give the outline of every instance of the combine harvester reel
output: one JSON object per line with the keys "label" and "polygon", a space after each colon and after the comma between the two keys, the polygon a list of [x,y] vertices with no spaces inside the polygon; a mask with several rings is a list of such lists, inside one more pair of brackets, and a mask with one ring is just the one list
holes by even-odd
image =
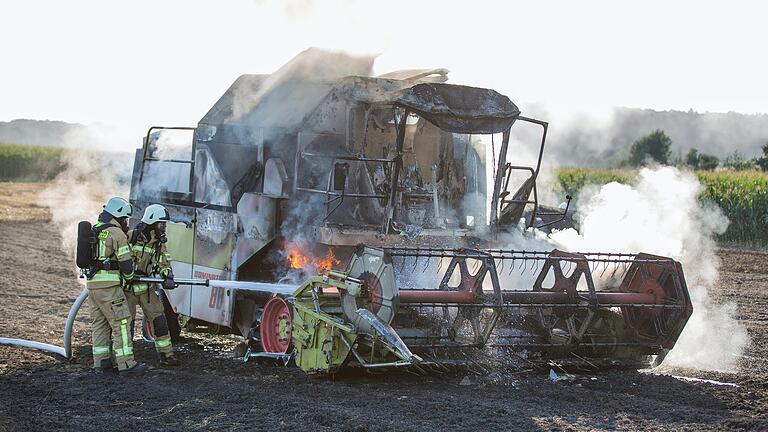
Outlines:
{"label": "combine harvester reel", "polygon": [[[451,260],[438,289],[400,289],[401,309],[393,325],[411,349],[437,361],[452,349],[480,348],[498,358],[506,356],[530,364],[556,362],[561,365],[646,367],[660,363],[675,343],[692,312],[692,306],[680,264],[671,259],[647,254],[580,253],[500,250],[388,248],[387,252],[396,260],[403,260],[403,267],[419,267],[418,260]],[[501,288],[527,271],[539,272],[530,290]],[[442,315],[442,325],[427,327],[423,323]],[[452,286],[447,282],[457,268],[459,283]],[[500,275],[505,267],[509,269],[502,282]],[[601,280],[599,290],[592,274]],[[462,353],[448,358],[466,358]]]}
{"label": "combine harvester reel", "polygon": [[[529,344],[530,348],[561,356],[573,355],[575,360],[591,358],[610,365],[644,366],[647,356],[655,356],[652,363],[658,365],[675,343],[692,312],[692,306],[680,265],[671,259],[652,255],[594,254],[567,253],[555,250],[547,258],[529,297],[519,292],[504,293],[505,303],[540,302],[541,307],[536,307],[536,321],[542,332],[544,344]],[[608,287],[597,291],[592,275],[592,267],[603,276],[612,266]],[[610,287],[610,281],[616,280],[616,273],[620,268],[624,278],[618,286]],[[554,274],[554,281],[550,290],[542,287],[548,274]],[[570,276],[565,276],[563,269],[571,269]],[[586,286],[586,291],[578,290],[579,286]]]}

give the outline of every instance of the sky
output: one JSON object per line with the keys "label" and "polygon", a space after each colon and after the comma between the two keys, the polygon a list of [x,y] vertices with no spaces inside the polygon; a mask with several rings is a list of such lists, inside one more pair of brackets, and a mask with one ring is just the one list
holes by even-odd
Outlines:
{"label": "sky", "polygon": [[309,46],[378,55],[375,73],[407,68],[444,67],[451,70],[451,82],[493,88],[509,96],[525,113],[526,105],[543,107],[556,115],[601,115],[615,106],[721,112],[768,113],[768,60],[764,24],[767,8],[758,2],[650,1],[637,2],[597,1],[399,1],[306,0],[158,1],[108,1],[4,0],[0,6],[3,65],[0,69],[0,122],[22,117],[115,126],[139,137],[149,125],[194,125],[240,73],[269,73]]}

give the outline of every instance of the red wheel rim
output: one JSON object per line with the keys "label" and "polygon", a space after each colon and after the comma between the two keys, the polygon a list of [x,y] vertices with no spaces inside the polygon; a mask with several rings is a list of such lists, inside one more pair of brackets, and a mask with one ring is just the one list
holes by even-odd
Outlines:
{"label": "red wheel rim", "polygon": [[265,352],[283,353],[287,353],[291,347],[292,319],[291,309],[287,303],[281,298],[277,297],[272,297],[265,305],[262,315],[260,326],[260,335],[262,347]]}

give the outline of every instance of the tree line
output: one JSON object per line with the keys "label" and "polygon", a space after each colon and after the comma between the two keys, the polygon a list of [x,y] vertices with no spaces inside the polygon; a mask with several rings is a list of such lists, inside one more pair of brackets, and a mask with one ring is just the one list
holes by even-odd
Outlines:
{"label": "tree line", "polygon": [[629,157],[622,165],[637,167],[653,163],[668,165],[686,166],[698,170],[714,170],[719,167],[738,171],[759,169],[763,171],[768,171],[768,140],[761,148],[763,155],[755,158],[745,158],[739,151],[735,151],[723,160],[713,155],[700,152],[695,148],[691,148],[684,157],[680,155],[673,157],[671,149],[672,141],[663,130],[658,129],[635,140],[630,148]]}

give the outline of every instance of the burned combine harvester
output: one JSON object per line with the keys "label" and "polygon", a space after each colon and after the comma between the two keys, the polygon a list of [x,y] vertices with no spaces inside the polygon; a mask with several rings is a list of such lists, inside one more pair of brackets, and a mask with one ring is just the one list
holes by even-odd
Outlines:
{"label": "burned combine harvester", "polygon": [[[523,116],[508,97],[492,90],[447,84],[445,70],[407,71],[371,77],[372,60],[307,50],[273,75],[242,75],[194,128],[152,128],[135,160],[131,197],[139,215],[146,205],[158,202],[168,207],[175,222],[167,227],[175,277],[204,279],[201,286],[183,285],[165,294],[170,307],[187,327],[204,325],[246,336],[252,355],[292,360],[306,372],[328,373],[350,364],[368,368],[404,366],[441,367],[477,351],[534,363],[553,360],[563,364],[646,366],[660,362],[675,343],[693,310],[681,266],[672,259],[644,254],[533,251],[510,247],[512,232],[555,224],[566,216],[539,206],[536,186],[548,123]],[[522,122],[542,130],[534,165],[517,164],[510,143],[511,127]],[[182,145],[173,145],[164,136],[186,129],[194,136]]]}

